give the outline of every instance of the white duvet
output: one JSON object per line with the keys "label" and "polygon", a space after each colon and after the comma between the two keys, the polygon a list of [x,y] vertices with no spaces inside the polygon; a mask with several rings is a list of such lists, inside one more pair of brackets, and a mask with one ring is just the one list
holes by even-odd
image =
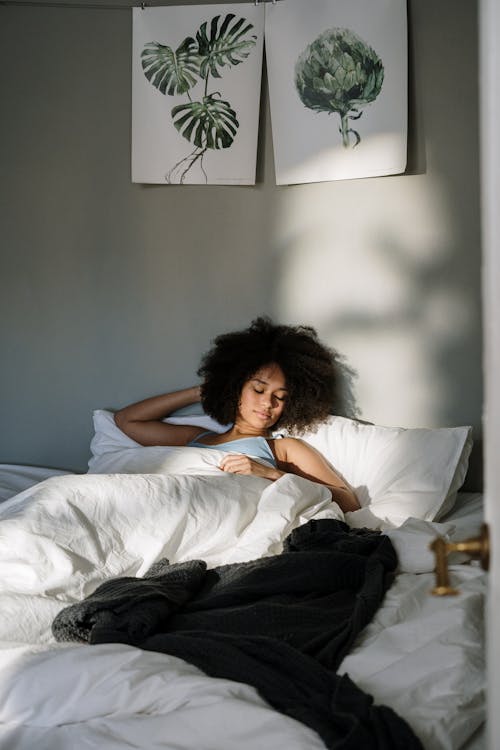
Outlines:
{"label": "white duvet", "polygon": [[[246,560],[278,552],[286,535],[296,526],[316,517],[344,518],[324,487],[289,474],[273,483],[263,479],[225,474],[218,470],[219,451],[204,449],[174,450],[159,474],[63,476],[49,479],[0,505],[0,749],[5,750],[78,750],[82,748],[161,750],[255,750],[267,747],[279,750],[314,750],[325,747],[314,731],[268,707],[251,686],[210,678],[182,660],[117,644],[94,646],[55,644],[49,627],[55,615],[63,607],[88,595],[100,582],[112,576],[143,575],[155,560],[167,556],[172,562],[201,557],[211,566]],[[429,750],[457,750],[482,721],[483,669],[481,639],[484,575],[474,568],[456,565],[455,576],[464,581],[462,596],[440,601],[427,596],[433,580],[431,574],[402,573],[387,595],[386,602],[341,667],[378,701],[391,705],[408,721]],[[395,545],[405,546],[404,529]]]}

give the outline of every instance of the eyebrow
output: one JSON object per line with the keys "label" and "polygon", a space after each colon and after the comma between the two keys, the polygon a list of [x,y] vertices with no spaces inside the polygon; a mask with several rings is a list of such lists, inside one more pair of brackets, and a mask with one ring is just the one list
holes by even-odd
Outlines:
{"label": "eyebrow", "polygon": [[[264,385],[269,385],[268,381],[266,381],[256,377],[253,377],[251,380],[255,382],[257,382]],[[287,388],[285,387],[281,387],[276,389],[277,390],[287,391]]]}

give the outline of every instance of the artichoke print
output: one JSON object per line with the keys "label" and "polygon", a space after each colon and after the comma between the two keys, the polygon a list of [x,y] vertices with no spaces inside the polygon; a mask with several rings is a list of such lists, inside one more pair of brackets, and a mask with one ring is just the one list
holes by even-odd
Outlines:
{"label": "artichoke print", "polygon": [[351,121],[359,119],[363,113],[362,109],[377,98],[382,88],[384,77],[384,67],[381,60],[373,49],[350,29],[332,28],[319,35],[300,55],[295,66],[295,84],[299,97],[305,106],[317,112],[337,113],[340,118],[340,131],[344,147],[355,147],[362,141],[359,134],[351,125]]}
{"label": "artichoke print", "polygon": [[[188,100],[173,107],[171,113],[173,124],[181,136],[193,145],[194,149],[170,169],[166,176],[167,183],[183,183],[190,169],[198,162],[207,182],[208,180],[203,164],[206,151],[230,148],[237,134],[239,124],[235,110],[222,97],[220,91],[208,91],[210,79],[222,79],[222,68],[238,65],[246,60],[256,43],[256,36],[250,33],[253,25],[244,18],[237,18],[232,12],[223,16],[217,15],[210,21],[203,22],[194,37],[186,37],[176,50],[155,41],[146,44],[141,55],[143,72],[150,83],[164,95],[186,95]],[[203,91],[196,99],[192,98],[193,89],[198,86]]]}

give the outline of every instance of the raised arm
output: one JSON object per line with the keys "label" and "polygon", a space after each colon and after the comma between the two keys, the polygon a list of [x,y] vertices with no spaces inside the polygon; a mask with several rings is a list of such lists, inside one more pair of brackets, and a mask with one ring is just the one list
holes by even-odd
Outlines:
{"label": "raised arm", "polygon": [[[114,416],[117,426],[132,439],[145,446],[164,445],[180,446],[185,445],[203,430],[199,426],[191,425],[175,425],[162,422],[162,420],[181,408],[200,401],[200,386],[192,387],[146,399],[123,408],[116,412]],[[193,417],[193,423],[197,419]]]}
{"label": "raised arm", "polygon": [[274,444],[276,456],[278,460],[278,467],[282,472],[293,473],[324,485],[330,489],[333,499],[344,512],[353,511],[360,508],[359,502],[354,492],[347,482],[338,475],[321,453],[311,446],[303,441],[295,438],[284,438],[275,440]]}

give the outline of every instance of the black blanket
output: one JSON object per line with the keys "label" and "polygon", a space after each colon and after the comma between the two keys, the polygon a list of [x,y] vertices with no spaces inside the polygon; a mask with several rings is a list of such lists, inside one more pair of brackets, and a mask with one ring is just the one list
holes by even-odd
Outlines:
{"label": "black blanket", "polygon": [[155,564],[144,578],[120,578],[105,582],[88,598],[59,612],[51,628],[57,640],[72,640],[92,643],[119,642],[183,658],[211,676],[252,684],[273,707],[315,729],[328,748],[350,750],[421,750],[421,745],[406,723],[388,707],[378,706],[346,676],[338,676],[335,671],[364,626],[371,620],[392,580],[397,561],[390,539],[376,532],[352,530],[345,524],[334,520],[309,521],[290,534],[280,555],[207,570],[203,560],[169,565],[165,559]]}

